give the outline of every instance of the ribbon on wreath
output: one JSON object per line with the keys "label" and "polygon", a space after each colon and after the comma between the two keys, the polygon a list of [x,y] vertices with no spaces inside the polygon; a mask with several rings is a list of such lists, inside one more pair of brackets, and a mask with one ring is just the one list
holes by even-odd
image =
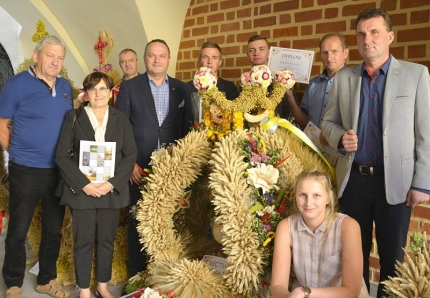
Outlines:
{"label": "ribbon on wreath", "polygon": [[277,117],[267,117],[261,121],[260,125],[264,131],[271,133],[275,132],[278,126],[285,128],[301,139],[304,143],[308,146],[320,156],[327,166],[330,172],[333,181],[336,181],[336,177],[334,169],[320,151],[304,132],[292,124],[292,123],[285,119]]}

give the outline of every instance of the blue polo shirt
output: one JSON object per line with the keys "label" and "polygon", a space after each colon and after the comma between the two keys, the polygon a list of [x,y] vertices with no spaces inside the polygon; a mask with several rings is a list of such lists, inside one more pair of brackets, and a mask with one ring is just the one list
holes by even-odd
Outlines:
{"label": "blue polo shirt", "polygon": [[57,143],[62,125],[66,112],[73,108],[73,100],[72,89],[69,82],[59,75],[51,91],[46,84],[35,76],[31,68],[27,71],[22,72],[7,80],[0,94],[0,118],[12,119],[12,127],[9,154],[9,160],[18,164],[30,167],[41,168],[55,168],[55,152]]}

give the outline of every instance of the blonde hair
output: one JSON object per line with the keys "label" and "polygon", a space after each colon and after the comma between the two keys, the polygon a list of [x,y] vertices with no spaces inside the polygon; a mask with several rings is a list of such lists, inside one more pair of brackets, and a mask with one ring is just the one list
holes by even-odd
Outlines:
{"label": "blonde hair", "polygon": [[303,171],[297,176],[294,188],[294,205],[297,211],[298,211],[297,205],[296,194],[298,183],[303,180],[308,179],[313,179],[319,182],[327,193],[328,194],[329,202],[326,207],[326,231],[328,231],[330,227],[336,216],[338,209],[338,202],[334,195],[333,186],[332,182],[328,174],[318,170],[313,169],[309,169]]}

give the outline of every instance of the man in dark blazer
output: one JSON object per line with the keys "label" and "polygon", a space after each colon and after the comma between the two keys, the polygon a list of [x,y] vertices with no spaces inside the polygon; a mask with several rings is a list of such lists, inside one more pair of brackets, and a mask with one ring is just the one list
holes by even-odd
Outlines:
{"label": "man in dark blazer", "polygon": [[[163,144],[170,144],[183,137],[188,133],[192,124],[191,92],[189,86],[182,82],[171,77],[166,74],[170,59],[170,49],[164,40],[156,39],[151,41],[145,46],[144,61],[147,72],[122,83],[115,107],[126,113],[131,122],[138,151],[137,161],[130,179],[130,187],[131,207],[142,197],[138,186],[142,184],[142,169],[148,166],[152,152],[157,149]],[[134,218],[129,218],[128,239],[128,253],[129,257],[128,268],[130,277],[146,269],[146,258],[142,248],[136,228],[137,222]]]}
{"label": "man in dark blazer", "polygon": [[[232,100],[236,99],[239,95],[238,91],[234,83],[230,81],[221,78],[218,73],[218,69],[223,63],[222,57],[221,50],[220,46],[216,43],[211,41],[206,41],[201,47],[199,56],[198,63],[201,67],[207,67],[211,69],[214,73],[217,78],[217,85],[218,90],[222,92],[228,100]],[[201,106],[201,100],[197,90],[194,85],[193,80],[186,83],[191,87],[192,96],[193,116],[195,123],[203,122],[203,118]]]}

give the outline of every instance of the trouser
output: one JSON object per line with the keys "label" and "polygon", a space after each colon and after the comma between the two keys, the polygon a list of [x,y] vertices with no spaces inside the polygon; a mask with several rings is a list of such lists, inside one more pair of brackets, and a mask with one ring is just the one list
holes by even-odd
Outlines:
{"label": "trouser", "polygon": [[76,282],[79,288],[89,288],[90,284],[93,255],[94,242],[97,241],[96,262],[96,281],[106,283],[111,279],[114,244],[115,237],[119,220],[119,215],[120,209],[99,208],[101,209],[71,209],[73,220],[74,250],[75,270]]}
{"label": "trouser", "polygon": [[[128,271],[130,277],[135,275],[139,272],[146,270],[147,262],[146,253],[142,245],[139,240],[139,235],[137,229],[138,221],[128,211]],[[134,184],[133,185],[129,185],[131,202],[129,208],[132,208],[137,202],[141,198],[141,194],[138,186]]]}
{"label": "trouser", "polygon": [[[372,246],[373,230],[373,221],[375,224],[375,232],[380,264],[380,282],[388,279],[388,276],[396,277],[395,270],[396,259],[402,263],[404,254],[402,248],[406,246],[407,235],[411,213],[411,208],[404,203],[393,205],[388,204],[386,199],[384,175],[377,175],[373,176],[360,174],[358,171],[353,169],[343,194],[339,201],[341,211],[356,219],[360,225],[361,231],[364,263],[363,274],[368,290],[370,286],[369,279],[369,258]],[[385,294],[384,290],[384,285],[380,283],[378,287],[378,292],[377,297],[380,298]]]}
{"label": "trouser", "polygon": [[54,196],[54,192],[57,182],[57,168],[48,169],[27,167],[9,161],[9,220],[8,229],[5,241],[5,257],[2,272],[5,283],[8,288],[15,286],[21,287],[24,279],[26,264],[25,242],[27,233],[37,206],[40,201],[42,207],[41,218],[41,226],[42,230],[41,239],[39,250],[39,273],[37,277],[37,284],[44,285],[57,277],[56,264],[60,248],[61,231],[64,215],[65,207],[59,204],[59,199]]}

